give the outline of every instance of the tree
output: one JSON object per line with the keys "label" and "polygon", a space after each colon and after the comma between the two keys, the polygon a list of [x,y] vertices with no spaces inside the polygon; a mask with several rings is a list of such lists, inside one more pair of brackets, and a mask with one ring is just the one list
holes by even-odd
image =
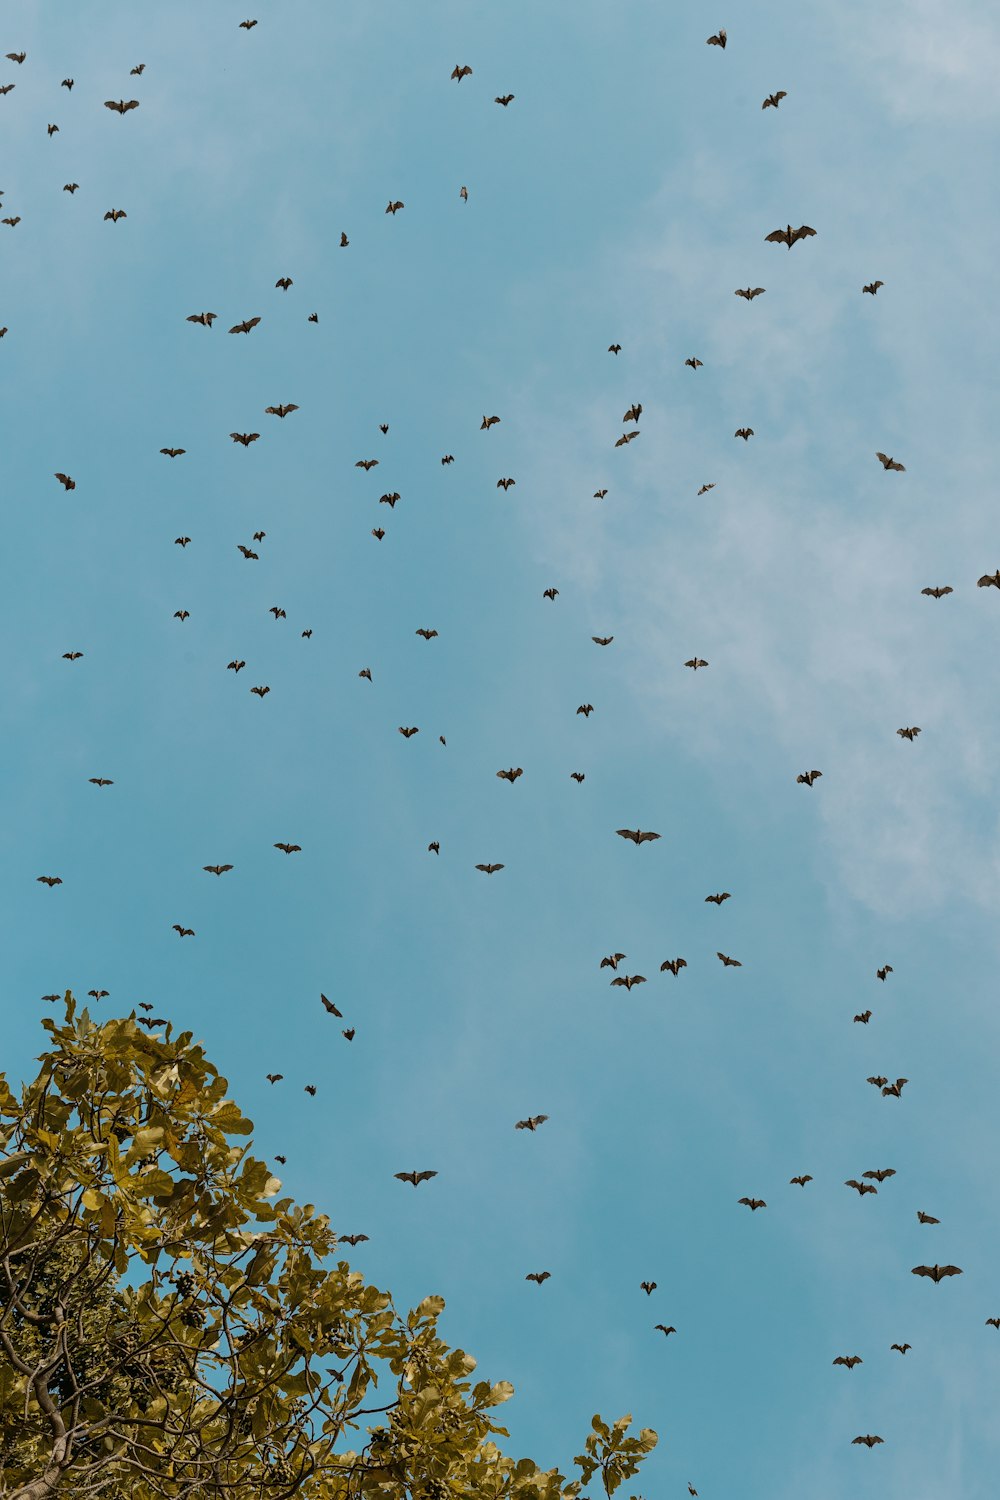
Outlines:
{"label": "tree", "polygon": [[186,1033],[142,1031],[133,1015],[97,1024],[66,992],[64,1019],[44,1018],[51,1045],[19,1100],[0,1073],[0,1494],[3,1500],[97,1500],[382,1500],[571,1500],[598,1471],[607,1496],[634,1473],[658,1440],[649,1428],[629,1438],[630,1416],[609,1427],[595,1416],[577,1480],[501,1454],[493,1410],[514,1393],[509,1383],[471,1382],[476,1360],[437,1337],[443,1298],[431,1295],[404,1316],[341,1257],[328,1217],[280,1195],[281,1183],[250,1151],[251,1123],[227,1096],[228,1084]]}

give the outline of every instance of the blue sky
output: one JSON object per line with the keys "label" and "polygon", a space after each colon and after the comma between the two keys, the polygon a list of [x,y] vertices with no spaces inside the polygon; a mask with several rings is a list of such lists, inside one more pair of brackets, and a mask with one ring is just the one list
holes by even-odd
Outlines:
{"label": "blue sky", "polygon": [[[293,1194],[370,1237],[353,1261],[404,1303],[444,1294],[443,1334],[514,1385],[511,1448],[551,1465],[578,1452],[592,1413],[632,1413],[661,1436],[638,1486],[646,1497],[847,1495],[992,1496],[997,1462],[997,1200],[982,1181],[996,1149],[997,664],[1000,600],[975,579],[997,568],[994,263],[999,26],[985,3],[760,4],[744,16],[647,3],[282,5],[240,11],[181,0],[155,15],[116,0],[52,15],[10,0],[0,42],[28,60],[0,64],[3,210],[22,222],[0,229],[5,621],[3,1065],[12,1077],[31,1069],[42,992],[107,988],[110,1014],[146,1000],[203,1039]],[[650,982],[624,996],[598,961],[618,949]],[[898,1175],[862,1201],[843,1180],[883,1165]],[[790,252],[763,237],[788,221],[818,230]],[[966,1273],[937,1287],[908,1273],[935,1258]],[[358,1030],[350,1046],[318,1002],[322,989]],[[909,1077],[902,1100],[882,1099],[867,1074]],[[643,402],[640,439],[615,450],[631,402]],[[391,1174],[426,1165],[441,1175],[414,1193]],[[639,849],[614,836],[623,825],[663,834]],[[101,107],[109,97],[141,99],[123,119]],[[534,1136],[511,1127],[537,1111],[551,1118]],[[873,1453],[850,1446],[858,1431],[885,1436]],[[883,474],[875,449],[904,461],[905,474]],[[202,309],[220,314],[211,332],[184,321]],[[225,329],[254,314],[263,321],[246,339]],[[235,550],[263,528],[257,563]]]}

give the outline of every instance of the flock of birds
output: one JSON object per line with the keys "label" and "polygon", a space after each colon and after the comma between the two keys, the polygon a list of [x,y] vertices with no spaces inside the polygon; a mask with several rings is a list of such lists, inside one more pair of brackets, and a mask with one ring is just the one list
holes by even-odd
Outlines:
{"label": "flock of birds", "polygon": [[[610,986],[628,991],[649,981],[643,972],[625,972],[626,953],[614,951],[600,958],[599,969],[611,971]],[[896,1174],[892,1167],[868,1168],[843,1184],[862,1198],[879,1192]],[[790,249],[818,234],[812,226],[787,224],[764,235],[765,241]],[[634,400],[621,418],[627,429],[614,439],[614,448],[625,448],[639,438],[643,403]],[[912,1274],[937,1284],[963,1274],[960,1266],[936,1262],[912,1266]],[[901,1100],[907,1078],[876,1074],[866,1080],[887,1099]],[[258,563],[267,532],[257,528],[248,540],[233,544],[244,561]],[[621,827],[616,835],[638,847],[661,839],[659,832]],[[416,1188],[438,1176],[436,1169],[399,1170],[394,1178]],[[141,100],[120,98],[102,101],[105,108],[123,119],[141,108]],[[210,332],[219,316],[215,311],[177,312],[191,325]],[[250,336],[263,320],[261,314],[236,319],[227,329],[230,336]],[[264,407],[264,413],[283,422],[301,408],[295,401],[280,401]],[[679,979],[689,960],[679,954],[660,961],[658,972]],[[513,1129],[534,1134],[550,1119],[541,1112],[516,1121]],[[166,1018],[148,1014],[155,1008],[143,1001],[138,1024],[150,1030],[166,1025]],[[231,431],[231,441],[247,450],[263,438],[260,431]],[[886,473],[905,473],[905,464],[880,450],[874,455]],[[795,783],[813,789],[824,773],[815,767],[795,774]],[[521,766],[497,769],[496,776],[513,787],[526,774]],[[938,601],[954,593],[952,585],[926,585],[920,594]],[[832,1365],[851,1371],[864,1362],[859,1354],[837,1354]],[[475,869],[490,877],[504,870],[505,864],[493,858],[475,863]],[[750,303],[766,293],[763,286],[736,287],[734,295]],[[232,862],[204,864],[203,870],[217,880],[234,870]],[[79,480],[61,469],[53,475],[67,493],[77,491]],[[763,1198],[747,1194],[737,1200],[754,1214],[768,1207]],[[171,462],[184,458],[186,448],[169,442],[158,451]],[[782,89],[766,95],[760,108],[777,110],[788,93]],[[852,1443],[871,1448],[884,1442],[882,1435],[867,1433],[854,1436]],[[354,466],[368,475],[381,464],[378,456],[359,457]],[[299,843],[280,839],[272,847],[286,856],[303,852]],[[449,78],[459,84],[474,73],[468,64],[455,64]],[[696,653],[682,664],[696,673],[708,669],[710,662]],[[502,422],[500,415],[483,413],[478,430],[488,433]],[[898,727],[896,735],[913,743],[922,731],[918,724]],[[391,513],[403,496],[391,489],[377,498]],[[719,949],[715,955],[724,968],[742,968],[741,960]],[[977,579],[979,588],[1000,587],[1000,569]],[[541,1287],[552,1275],[550,1270],[529,1271],[524,1279]],[[319,997],[328,1016],[345,1019],[337,1004],[324,994]],[[248,666],[244,658],[234,655],[223,668],[236,676]],[[439,637],[437,628],[422,624],[415,632],[426,644]],[[703,898],[720,908],[733,897],[729,891],[717,891]],[[58,874],[40,874],[36,880],[51,890],[64,883]],[[269,683],[254,682],[248,691],[262,701],[272,691]],[[113,207],[104,212],[104,219],[116,224],[129,217],[124,209]],[[874,298],[886,283],[877,278],[862,285],[861,292]],[[171,928],[182,939],[197,937],[193,928],[178,920]],[[95,774],[88,781],[101,791],[114,786],[113,778]],[[919,1208],[915,1214],[921,1226],[938,1226],[939,1219]],[[283,273],[273,286],[284,295],[294,286],[293,278]],[[706,44],[725,50],[729,38],[722,28]],[[63,660],[74,664],[84,659],[85,651],[75,648],[63,652]],[[384,213],[394,216],[405,208],[404,201],[390,197]],[[788,1180],[803,1190],[815,1179],[805,1171]],[[554,583],[543,590],[543,600],[554,605],[561,593]],[[658,1322],[653,1327],[667,1338],[679,1332],[673,1323]],[[869,1025],[874,1012],[869,1007],[853,1016],[854,1024]],[[286,608],[277,603],[268,610],[276,622],[288,620]],[[399,725],[398,733],[408,740],[421,732],[418,725]],[[908,1340],[893,1342],[890,1349],[905,1357],[913,1348]],[[593,635],[592,642],[604,650],[613,644],[615,636]],[[515,99],[513,92],[496,95],[495,102],[506,110]],[[639,1288],[648,1297],[658,1290],[656,1280],[644,1279]],[[339,1236],[352,1247],[368,1239],[366,1233]],[[733,435],[746,442],[755,435],[752,427],[740,426]],[[10,229],[19,226],[22,216],[13,212],[0,221]],[[19,68],[27,62],[24,50],[5,54]],[[689,355],[683,364],[695,372],[704,366],[700,357]],[[496,485],[505,492],[517,483],[511,475],[502,475]],[[372,666],[363,665],[356,675],[370,684],[374,682]],[[889,963],[877,969],[876,980],[884,983],[893,970]],[[578,705],[576,714],[587,718],[596,711],[590,702]],[[192,536],[180,534],[173,543],[184,550],[192,544]],[[375,525],[370,534],[380,543],[387,535],[386,527]],[[181,606],[173,615],[184,626],[192,613]],[[106,999],[109,991],[95,987],[87,993],[96,1001]],[[578,785],[585,781],[585,772],[574,768],[568,775]],[[16,84],[10,80],[0,85],[0,96],[10,95]],[[357,1028],[348,1025],[340,1034],[352,1043]],[[247,18],[239,27],[249,34],[259,23]],[[274,1087],[285,1077],[277,1071],[265,1075]],[[714,482],[704,482],[697,492],[700,497],[716,487]],[[623,345],[612,341],[606,352],[618,357]],[[441,856],[440,839],[428,844],[428,852]],[[74,180],[63,187],[72,196],[82,189]],[[991,1316],[985,1323],[1000,1332],[1000,1316]],[[144,62],[131,68],[131,77],[143,77]],[[46,124],[50,139],[61,130],[57,123]],[[61,86],[71,93],[76,80],[67,76]],[[441,466],[454,464],[454,454],[442,454]],[[604,486],[594,491],[594,498],[604,499],[609,491]],[[341,231],[339,248],[347,249],[351,240]],[[305,1083],[304,1092],[315,1098],[316,1084]],[[379,423],[381,437],[388,437],[389,423]],[[468,188],[462,184],[458,195],[467,203]],[[300,636],[308,640],[314,632],[307,625]],[[318,324],[318,313],[311,312],[306,321]]]}

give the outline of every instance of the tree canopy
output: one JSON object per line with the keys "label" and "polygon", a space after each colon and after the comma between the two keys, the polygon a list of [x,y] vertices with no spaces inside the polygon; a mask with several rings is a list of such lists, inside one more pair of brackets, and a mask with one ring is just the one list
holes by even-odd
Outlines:
{"label": "tree canopy", "polygon": [[251,1151],[252,1124],[228,1096],[228,1084],[188,1033],[142,1031],[133,1015],[98,1023],[66,993],[64,1019],[43,1018],[50,1039],[37,1076],[17,1096],[0,1073],[0,1498],[38,1500],[60,1495],[111,1500],[284,1500],[396,1500],[572,1500],[596,1474],[609,1497],[658,1442],[651,1428],[630,1436],[630,1415],[610,1425],[595,1415],[573,1478],[503,1454],[494,1439],[510,1435],[494,1419],[495,1409],[514,1394],[509,1382],[472,1381],[476,1360],[437,1336],[444,1298],[431,1295],[406,1314],[343,1259],[328,1216],[281,1194],[281,1183]]}

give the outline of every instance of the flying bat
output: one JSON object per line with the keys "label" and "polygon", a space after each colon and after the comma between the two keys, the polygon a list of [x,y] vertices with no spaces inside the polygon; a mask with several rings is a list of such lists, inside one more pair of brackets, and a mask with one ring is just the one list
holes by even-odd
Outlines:
{"label": "flying bat", "polygon": [[472,68],[467,65],[456,65],[450,76],[451,79],[460,81],[466,76],[471,76],[473,72]]}
{"label": "flying bat", "polygon": [[355,467],[361,468],[368,472],[374,467],[378,465],[379,461],[375,458],[355,462]]}
{"label": "flying bat", "polygon": [[693,370],[703,366],[703,361],[695,357],[691,357],[684,360],[685,367],[691,367]]}
{"label": "flying bat", "polygon": [[937,587],[926,587],[921,590],[921,594],[939,599],[954,592],[951,586]]}
{"label": "flying bat", "polygon": [[977,581],[977,587],[994,586],[1000,589],[1000,569],[993,575],[984,575]]}
{"label": "flying bat", "polygon": [[580,784],[585,780],[585,773],[581,773],[575,771],[570,773],[570,778]]}
{"label": "flying bat", "polygon": [[238,323],[229,330],[230,334],[247,334],[262,321],[260,316],[256,316]]}
{"label": "flying bat", "polygon": [[516,481],[510,477],[503,477],[497,481],[496,487],[504,489],[505,493],[511,487],[515,485]]}
{"label": "flying bat", "polygon": [[283,607],[271,606],[268,611],[275,617],[276,621],[280,618],[287,618],[287,614]]}
{"label": "flying bat", "polygon": [[439,856],[440,852],[440,842],[436,840],[430,843],[427,847],[427,852],[432,852]]}
{"label": "flying bat", "polygon": [[294,403],[288,403],[283,405],[265,407],[265,414],[273,414],[282,419],[291,412],[299,409],[298,405]]}
{"label": "flying bat", "polygon": [[734,966],[738,967],[742,966],[741,962],[720,952],[717,952],[717,956],[722,962],[724,966]]}
{"label": "flying bat", "polygon": [[805,784],[811,788],[815,781],[821,777],[823,773],[818,770],[814,769],[797,775],[796,780],[796,784]]}
{"label": "flying bat", "polygon": [[540,1273],[530,1273],[526,1275],[525,1280],[533,1282],[540,1286],[545,1280],[550,1278],[551,1273],[547,1271]]}
{"label": "flying bat", "polygon": [[874,296],[877,295],[878,289],[885,284],[880,280],[876,280],[871,283],[864,285],[862,289],[863,293],[867,293]]}
{"label": "flying bat", "polygon": [[512,94],[506,94],[502,96],[495,96],[494,102],[503,106],[503,107],[507,107],[511,101],[516,97]]}
{"label": "flying bat", "polygon": [[301,852],[301,846],[295,844],[283,842],[278,842],[273,845],[274,847],[287,855],[293,852]]}
{"label": "flying bat", "polygon": [[939,1224],[940,1220],[922,1211],[917,1211],[918,1222],[922,1224]]}
{"label": "flying bat", "polygon": [[452,464],[455,460],[453,455],[449,454],[443,456],[440,461],[442,465]]}
{"label": "flying bat", "polygon": [[241,544],[237,544],[237,548],[241,553],[245,560],[259,560],[259,555],[256,551]]}
{"label": "flying bat", "polygon": [[772,232],[765,237],[765,242],[774,242],[785,243],[789,249],[797,240],[816,235],[816,231],[808,225],[801,225],[797,230],[793,230],[789,223],[784,230],[779,229]]}
{"label": "flying bat", "polygon": [[308,1093],[311,1097],[315,1097],[317,1091],[316,1086],[312,1085],[304,1085],[304,1091]]}
{"label": "flying bat", "polygon": [[852,1441],[852,1444],[864,1444],[870,1449],[876,1444],[880,1444],[884,1442],[882,1436],[868,1434],[856,1436]]}
{"label": "flying bat", "polygon": [[961,1266],[914,1266],[912,1273],[916,1277],[930,1277],[932,1281],[942,1281],[946,1277],[961,1277]]}
{"label": "flying bat", "polygon": [[63,653],[62,659],[74,661],[83,658],[84,653],[77,651],[70,651],[72,652]]}
{"label": "flying bat", "polygon": [[744,1197],[737,1201],[743,1205],[747,1206],[754,1212],[758,1209],[767,1206],[765,1201],[749,1197]]}
{"label": "flying bat", "polygon": [[244,29],[249,30],[256,26],[258,23],[256,19],[247,19],[240,23],[239,24],[239,29]]}
{"label": "flying bat", "polygon": [[390,201],[385,211],[386,213],[394,215],[405,206],[403,202],[398,200],[394,201]]}
{"label": "flying bat", "polygon": [[245,660],[239,659],[234,659],[227,664],[227,670],[233,670],[237,673],[244,668],[246,664]]}
{"label": "flying bat", "polygon": [[888,1083],[888,1079],[884,1076],[880,1075],[869,1076],[866,1081],[873,1086],[880,1088]]}
{"label": "flying bat", "polygon": [[358,674],[359,678],[366,678],[370,683],[372,680],[371,669],[366,667],[360,670]]}
{"label": "flying bat", "polygon": [[604,957],[601,961],[599,967],[602,968],[609,967],[613,970],[617,969],[618,963],[626,957],[626,954],[618,952]]}
{"label": "flying bat", "polygon": [[386,533],[384,529],[379,527],[380,528],[372,528],[371,535],[380,541],[383,539]]}
{"label": "flying bat", "polygon": [[862,1176],[867,1179],[872,1179],[882,1183],[890,1177],[897,1174],[895,1169],[876,1169],[863,1172]]}
{"label": "flying bat", "polygon": [[541,1114],[516,1122],[514,1128],[518,1130],[522,1130],[526,1129],[533,1132],[543,1123],[549,1119],[548,1115]]}
{"label": "flying bat", "polygon": [[610,982],[612,986],[616,986],[625,987],[628,991],[637,984],[646,982],[645,976],[639,974],[632,976],[618,976]]}
{"label": "flying bat", "polygon": [[220,876],[234,868],[233,864],[220,864],[205,866],[203,870],[216,876]]}
{"label": "flying bat", "polygon": [[342,1035],[348,1042],[352,1042],[356,1034],[356,1028],[350,1028],[342,1031]]}
{"label": "flying bat", "polygon": [[130,70],[130,76],[139,76],[145,71],[145,63],[141,63]]}
{"label": "flying bat", "polygon": [[487,417],[484,413],[482,420],[480,430],[487,430],[494,425],[498,424],[500,420],[499,416],[495,415]]}
{"label": "flying bat", "polygon": [[687,961],[683,958],[679,957],[672,960],[668,960],[661,963],[660,969],[660,973],[668,971],[677,977],[681,968],[687,967]]}
{"label": "flying bat", "polygon": [[339,1237],[342,1242],[350,1245],[353,1247],[362,1242],[367,1242],[370,1237],[365,1234],[361,1233],[359,1234],[343,1235]]}
{"label": "flying bat", "polygon": [[51,889],[55,886],[63,883],[62,877],[42,876],[36,878],[37,882],[46,884],[47,887]]}
{"label": "flying bat", "polygon": [[[4,217],[0,222],[11,227],[15,227],[21,220],[21,216],[17,215],[18,216]],[[105,217],[109,217],[107,214]]]}
{"label": "flying bat", "polygon": [[89,779],[90,783],[100,787],[107,786],[114,784],[112,780],[100,777],[92,777],[87,779]]}
{"label": "flying bat", "polygon": [[394,1174],[395,1179],[411,1183],[415,1188],[422,1182],[438,1175],[437,1171],[429,1170],[419,1171],[415,1171],[403,1172]]}
{"label": "flying bat", "polygon": [[160,453],[170,458],[174,458],[178,456],[182,456],[187,451],[182,448],[160,448]]}
{"label": "flying bat", "polygon": [[259,439],[260,433],[240,433],[234,432],[230,434],[233,441],[242,445],[248,448],[251,443]]}
{"label": "flying bat", "polygon": [[893,1097],[900,1098],[903,1086],[909,1081],[904,1078],[899,1078],[893,1083],[888,1083],[882,1086],[882,1093],[883,1097]]}
{"label": "flying bat", "polygon": [[709,895],[704,898],[705,903],[713,903],[719,906],[726,900],[731,898],[731,893],[727,892],[722,892]]}
{"label": "flying bat", "polygon": [[122,115],[139,107],[139,101],[135,100],[126,101],[122,100],[117,101],[109,100],[105,102],[105,107]]}
{"label": "flying bat", "polygon": [[512,784],[524,773],[521,767],[516,768],[510,768],[506,770],[498,770],[496,776],[501,779],[505,779]]}
{"label": "flying bat", "polygon": [[761,106],[762,110],[768,107],[779,108],[780,100],[788,96],[785,90],[780,90],[767,96]]}
{"label": "flying bat", "polygon": [[577,716],[581,714],[587,718],[594,710],[592,703],[578,706],[576,712]]}
{"label": "flying bat", "polygon": [[762,287],[736,289],[734,294],[743,298],[749,302],[758,296],[765,293],[766,289]]}
{"label": "flying bat", "polygon": [[430,629],[423,627],[418,629],[414,632],[419,636],[426,640],[429,640],[438,636],[438,631],[432,628]]}
{"label": "flying bat", "polygon": [[387,492],[379,497],[379,503],[385,503],[389,505],[391,509],[394,509],[395,505],[401,498],[400,492]]}
{"label": "flying bat", "polygon": [[63,485],[64,489],[68,492],[76,488],[76,482],[69,476],[60,472],[56,472],[54,476]]}
{"label": "flying bat", "polygon": [[640,435],[638,429],[634,431],[624,434],[613,444],[616,448],[626,445],[636,438]]}
{"label": "flying bat", "polygon": [[47,124],[47,134],[50,139],[54,133],[58,133],[59,129],[58,125],[52,124]]}
{"label": "flying bat", "polygon": [[658,840],[662,835],[654,832],[626,829],[616,829],[617,835],[638,845],[646,841]]}
{"label": "flying bat", "polygon": [[880,981],[884,982],[888,974],[894,972],[892,966],[887,964],[876,970],[876,976]]}
{"label": "flying bat", "polygon": [[179,924],[172,924],[172,929],[181,937],[191,936],[196,935],[193,929],[186,928]]}
{"label": "flying bat", "polygon": [[102,989],[92,989],[87,992],[89,997],[93,998],[98,1001],[109,996],[109,991]]}
{"label": "flying bat", "polygon": [[696,670],[707,667],[709,664],[707,660],[696,657],[686,661],[684,665],[689,668]]}
{"label": "flying bat", "polygon": [[275,288],[287,291],[293,284],[292,278],[285,276],[283,276],[276,281]]}
{"label": "flying bat", "polygon": [[600,646],[606,646],[613,642],[614,636],[609,637],[591,637],[592,641]]}
{"label": "flying bat", "polygon": [[115,223],[128,216],[124,210],[108,210],[104,216],[105,222],[109,220]]}
{"label": "flying bat", "polygon": [[625,422],[632,421],[637,422],[642,412],[643,408],[641,403],[633,403],[624,415],[622,420]]}
{"label": "flying bat", "polygon": [[897,729],[897,735],[907,739],[912,743],[921,731],[920,726],[912,726]]}
{"label": "flying bat", "polygon": [[656,1324],[658,1325],[654,1325],[654,1331],[662,1331],[666,1337],[677,1332],[676,1328],[672,1325]]}
{"label": "flying bat", "polygon": [[868,1024],[873,1013],[869,1008],[863,1012],[854,1015],[853,1020],[855,1023]]}
{"label": "flying bat", "polygon": [[63,190],[74,194],[79,188],[79,184],[74,182],[75,183],[69,183],[64,185]]}
{"label": "flying bat", "polygon": [[608,351],[616,355],[620,354],[622,346],[619,344],[613,344],[608,347]]}
{"label": "flying bat", "polygon": [[183,609],[175,611],[173,617],[181,620],[182,622],[190,617],[190,612],[186,610]]}
{"label": "flying bat", "polygon": [[745,441],[748,441],[749,437],[754,435],[754,430],[748,427],[744,427],[734,431],[734,437],[741,438]]}
{"label": "flying bat", "polygon": [[905,466],[897,461],[881,452],[877,452],[876,456],[881,463],[885,471],[896,470],[894,471],[905,472]]}
{"label": "flying bat", "polygon": [[717,34],[715,34],[706,39],[706,44],[711,45],[715,45],[725,50],[727,39],[727,33],[725,29],[720,28]]}
{"label": "flying bat", "polygon": [[992,1317],[985,1320],[985,1326],[992,1326],[1000,1332],[1000,1317]]}
{"label": "flying bat", "polygon": [[218,315],[212,312],[203,312],[198,314],[188,315],[186,321],[209,328],[216,319]]}
{"label": "flying bat", "polygon": [[343,1018],[342,1013],[338,1008],[335,1003],[331,1001],[321,992],[321,1001],[327,1013],[333,1015],[338,1018]]}
{"label": "flying bat", "polygon": [[554,601],[560,592],[557,588],[550,587],[543,591],[543,597],[552,601]]}
{"label": "flying bat", "polygon": [[488,864],[486,863],[477,863],[475,868],[489,875],[502,870],[505,866],[501,863]]}
{"label": "flying bat", "polygon": [[809,1182],[813,1180],[813,1177],[809,1174],[801,1174],[803,1175],[793,1176],[790,1180],[790,1185],[794,1184],[803,1187]]}
{"label": "flying bat", "polygon": [[902,1355],[905,1355],[913,1346],[907,1342],[902,1344],[894,1343],[890,1346],[890,1349],[898,1352]]}
{"label": "flying bat", "polygon": [[833,1366],[841,1365],[851,1370],[857,1365],[863,1362],[862,1357],[854,1355],[855,1356],[838,1356],[832,1362]]}
{"label": "flying bat", "polygon": [[854,1189],[863,1197],[866,1193],[873,1194],[877,1194],[877,1189],[872,1184],[859,1181],[855,1179],[848,1179],[844,1184]]}

